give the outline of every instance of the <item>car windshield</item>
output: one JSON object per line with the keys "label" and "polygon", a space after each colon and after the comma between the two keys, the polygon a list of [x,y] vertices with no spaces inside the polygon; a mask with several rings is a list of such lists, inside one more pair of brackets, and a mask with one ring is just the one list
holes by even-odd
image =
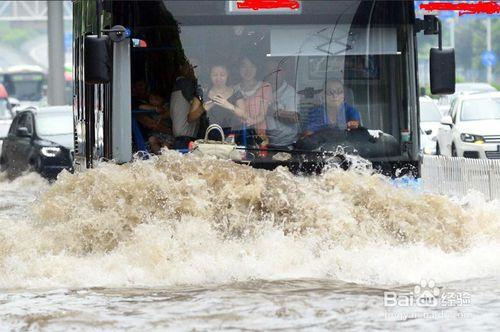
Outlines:
{"label": "car windshield", "polygon": [[496,119],[500,119],[500,98],[484,98],[486,99],[470,100],[463,102],[461,118],[462,121],[490,120]]}
{"label": "car windshield", "polygon": [[467,92],[485,92],[496,91],[496,89],[492,86],[488,84],[482,83],[472,83],[468,84],[466,83],[462,84],[458,83],[460,84],[456,84],[456,93]]}
{"label": "car windshield", "polygon": [[492,92],[497,91],[494,87],[488,84],[484,83],[457,83],[456,86],[455,93],[451,95],[445,96],[441,96],[438,102],[440,106],[441,105],[449,105],[460,95],[466,93]]}
{"label": "car windshield", "polygon": [[73,131],[73,119],[72,114],[69,110],[68,113],[58,112],[59,113],[38,114],[36,118],[36,127],[38,135],[43,136],[62,135],[67,134],[71,134]]}
{"label": "car windshield", "polygon": [[6,99],[0,99],[0,119],[10,119],[11,117],[10,111],[9,111],[8,107],[8,103]]}
{"label": "car windshield", "polygon": [[427,101],[425,102],[421,102],[420,105],[420,114],[421,122],[439,122],[441,118],[441,115],[438,108],[437,107],[433,102]]}

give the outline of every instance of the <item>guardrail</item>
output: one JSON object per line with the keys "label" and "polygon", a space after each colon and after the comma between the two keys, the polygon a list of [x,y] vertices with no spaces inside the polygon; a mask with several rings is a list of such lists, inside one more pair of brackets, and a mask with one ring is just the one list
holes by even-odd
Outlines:
{"label": "guardrail", "polygon": [[470,190],[480,191],[488,200],[500,199],[500,160],[478,159],[472,159],[456,157],[430,156],[424,155],[421,169],[423,188],[426,191],[452,196],[464,197]]}

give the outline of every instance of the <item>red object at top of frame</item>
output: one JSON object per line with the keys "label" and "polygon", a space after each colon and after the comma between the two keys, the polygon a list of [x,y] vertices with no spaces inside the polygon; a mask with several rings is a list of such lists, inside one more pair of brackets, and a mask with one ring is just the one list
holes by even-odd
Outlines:
{"label": "red object at top of frame", "polygon": [[296,0],[245,0],[237,2],[237,9],[251,9],[255,10],[264,9],[282,9],[287,8],[291,9],[296,10],[300,8],[300,3]]}
{"label": "red object at top of frame", "polygon": [[458,11],[460,16],[464,15],[477,14],[496,14],[500,13],[500,4],[496,1],[480,1],[475,3],[455,2],[434,2],[430,3],[420,4],[420,9],[430,11],[436,10],[449,11]]}

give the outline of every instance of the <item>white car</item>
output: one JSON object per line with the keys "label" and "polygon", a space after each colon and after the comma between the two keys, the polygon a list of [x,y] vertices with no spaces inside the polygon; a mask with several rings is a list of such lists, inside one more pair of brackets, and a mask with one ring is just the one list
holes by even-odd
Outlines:
{"label": "white car", "polygon": [[493,92],[498,91],[494,87],[487,83],[470,82],[466,83],[457,83],[455,86],[455,93],[451,95],[444,95],[439,98],[438,103],[438,107],[441,112],[443,116],[448,115],[450,111],[450,107],[452,103],[457,97],[461,95],[479,92]]}
{"label": "white car", "polygon": [[[13,117],[14,112],[13,114],[12,106],[7,98],[1,95],[0,96],[0,138],[5,137],[7,136]],[[0,152],[1,150],[2,144],[2,140],[0,140]]]}
{"label": "white car", "polygon": [[441,119],[441,114],[434,100],[427,96],[419,98],[420,110],[420,136],[421,148],[424,154],[436,154],[436,142],[438,131],[441,125],[440,121]]}
{"label": "white car", "polygon": [[429,134],[428,136],[420,127],[420,152],[424,154],[431,155],[435,155],[436,153],[436,140],[431,138]]}
{"label": "white car", "polygon": [[463,95],[457,97],[453,102],[451,106],[451,114],[444,116],[441,120],[441,126],[438,133],[436,152],[442,155],[486,159],[500,159],[500,92],[493,92],[489,93],[482,93]]}
{"label": "white car", "polygon": [[6,137],[9,130],[11,121],[12,121],[12,113],[9,107],[8,101],[5,99],[0,98],[0,137]]}

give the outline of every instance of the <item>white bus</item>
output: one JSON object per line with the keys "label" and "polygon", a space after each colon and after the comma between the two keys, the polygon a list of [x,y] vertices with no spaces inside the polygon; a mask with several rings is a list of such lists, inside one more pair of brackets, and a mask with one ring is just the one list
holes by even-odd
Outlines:
{"label": "white bus", "polygon": [[47,72],[40,67],[35,65],[17,65],[6,68],[0,72],[0,80],[7,90],[10,98],[15,98],[21,102],[40,102],[44,96],[44,89],[47,83]]}
{"label": "white bus", "polygon": [[[197,96],[207,102],[214,96],[214,66],[222,67],[226,77],[224,84],[229,94],[240,92],[245,112],[243,116],[235,113],[236,103],[226,109],[235,112],[223,126],[226,134],[234,134],[239,145],[247,149],[251,166],[270,169],[285,164],[297,169],[310,164],[322,164],[317,152],[334,151],[340,144],[347,152],[358,154],[389,174],[419,173],[418,85],[416,39],[417,33],[436,34],[441,42],[440,21],[432,16],[417,20],[413,1],[380,1],[376,0],[324,1],[223,0],[211,1],[148,1],[74,0],[74,101],[76,169],[90,168],[100,158],[113,159],[119,162],[130,162],[134,150],[140,149],[145,139],[135,136],[132,126],[136,125],[136,106],[131,99],[131,87],[139,81],[158,94],[168,103],[176,84],[180,66],[187,64],[195,70],[193,85],[197,85]],[[431,88],[434,93],[454,93],[454,50],[431,49]],[[211,123],[225,122],[210,109],[206,114]],[[336,110],[327,101],[339,97],[335,95],[344,95]],[[293,157],[286,160],[272,157],[284,150]],[[281,119],[280,111],[297,115]],[[263,142],[270,142],[265,153],[260,153]]]}

